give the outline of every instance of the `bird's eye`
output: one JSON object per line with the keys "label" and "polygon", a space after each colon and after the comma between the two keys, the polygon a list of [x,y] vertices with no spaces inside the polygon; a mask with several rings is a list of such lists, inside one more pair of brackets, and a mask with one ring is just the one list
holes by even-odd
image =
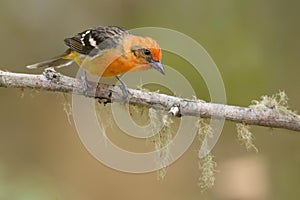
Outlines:
{"label": "bird's eye", "polygon": [[143,49],[145,55],[149,56],[150,54],[151,56],[151,51],[147,49]]}

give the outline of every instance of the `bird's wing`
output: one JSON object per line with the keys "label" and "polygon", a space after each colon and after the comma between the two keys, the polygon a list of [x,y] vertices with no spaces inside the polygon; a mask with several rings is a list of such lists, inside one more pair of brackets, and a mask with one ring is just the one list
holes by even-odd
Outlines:
{"label": "bird's wing", "polygon": [[70,49],[75,51],[81,54],[93,56],[97,54],[102,50],[114,48],[118,46],[124,37],[126,35],[130,33],[125,29],[115,26],[100,26],[100,27],[89,29],[77,34],[74,36],[70,38],[66,38],[64,41],[65,43]]}

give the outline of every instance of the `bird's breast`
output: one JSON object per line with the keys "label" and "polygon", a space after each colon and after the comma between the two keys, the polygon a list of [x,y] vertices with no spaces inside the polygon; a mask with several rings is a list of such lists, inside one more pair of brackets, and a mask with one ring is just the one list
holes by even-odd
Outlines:
{"label": "bird's breast", "polygon": [[83,57],[79,57],[75,60],[80,67],[84,69],[90,74],[97,77],[110,77],[114,76],[131,71],[141,71],[145,70],[150,69],[150,65],[146,64],[139,64],[136,60],[132,58],[131,52],[124,52],[119,49],[113,49],[109,50],[105,50],[100,53],[92,57],[87,56]]}

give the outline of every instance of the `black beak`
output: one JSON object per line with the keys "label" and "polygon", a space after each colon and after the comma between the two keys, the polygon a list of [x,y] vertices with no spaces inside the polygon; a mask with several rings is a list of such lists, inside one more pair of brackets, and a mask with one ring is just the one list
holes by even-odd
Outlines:
{"label": "black beak", "polygon": [[154,69],[158,71],[164,75],[165,75],[165,71],[163,65],[160,61],[153,61],[153,60],[150,62],[150,66]]}

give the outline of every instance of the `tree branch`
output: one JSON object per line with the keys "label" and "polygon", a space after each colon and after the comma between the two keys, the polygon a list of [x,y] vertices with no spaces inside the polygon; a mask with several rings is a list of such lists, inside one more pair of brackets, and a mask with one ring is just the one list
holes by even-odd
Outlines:
{"label": "tree branch", "polygon": [[[266,107],[262,109],[260,108],[250,108],[212,103],[208,103],[198,100],[190,100],[151,92],[147,92],[139,90],[129,89],[129,104],[138,105],[169,111],[170,114],[180,117],[181,116],[194,116],[206,118],[224,118],[230,121],[252,125],[256,125],[277,128],[282,128],[296,131],[300,131],[300,116],[295,114],[278,112],[276,109]],[[44,73],[39,75],[16,73],[0,71],[0,87],[11,88],[29,88],[37,90],[42,90],[67,93],[72,93],[89,97],[101,99],[105,102],[123,102],[123,93],[119,86],[91,83],[92,87],[84,94],[82,90],[82,84],[80,80],[63,75],[50,68],[46,68]]]}

